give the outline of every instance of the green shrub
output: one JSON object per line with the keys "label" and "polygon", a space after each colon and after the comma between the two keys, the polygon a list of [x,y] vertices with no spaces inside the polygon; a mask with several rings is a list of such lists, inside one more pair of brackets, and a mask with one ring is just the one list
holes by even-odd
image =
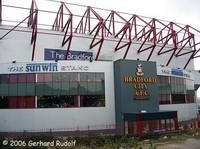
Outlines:
{"label": "green shrub", "polygon": [[138,136],[139,140],[141,141],[147,139],[159,139],[161,136],[161,134],[157,133],[151,133],[147,134],[142,134]]}

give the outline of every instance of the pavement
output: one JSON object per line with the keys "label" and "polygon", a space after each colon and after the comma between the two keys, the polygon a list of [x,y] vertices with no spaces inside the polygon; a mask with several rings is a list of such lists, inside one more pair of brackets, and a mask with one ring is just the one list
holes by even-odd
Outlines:
{"label": "pavement", "polygon": [[181,144],[176,143],[178,144],[168,144],[161,146],[157,146],[157,149],[200,149],[200,140],[191,138],[189,139],[188,139]]}

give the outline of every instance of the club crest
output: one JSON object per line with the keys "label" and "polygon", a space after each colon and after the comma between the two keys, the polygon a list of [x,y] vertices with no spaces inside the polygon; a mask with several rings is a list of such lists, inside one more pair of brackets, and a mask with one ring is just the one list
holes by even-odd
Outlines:
{"label": "club crest", "polygon": [[142,66],[142,64],[138,64],[136,70],[136,75],[139,76],[143,76],[144,74]]}

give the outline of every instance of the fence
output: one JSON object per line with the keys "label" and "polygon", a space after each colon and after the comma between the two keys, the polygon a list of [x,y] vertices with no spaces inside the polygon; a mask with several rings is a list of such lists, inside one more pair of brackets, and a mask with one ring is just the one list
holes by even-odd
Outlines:
{"label": "fence", "polygon": [[[115,135],[119,133],[117,132],[121,132],[124,131],[125,127],[125,124],[123,123],[117,123],[115,124],[107,124],[97,125],[79,126],[74,127],[58,128],[44,128],[31,130],[27,130],[9,131],[10,132],[2,131],[0,132],[0,136],[26,136],[42,134],[54,136],[70,136],[95,135]],[[200,128],[200,119],[193,119],[195,120],[185,121],[179,122],[179,130],[183,130],[194,129]],[[174,129],[162,128],[159,129],[163,131],[158,131],[158,129],[152,131],[152,130],[145,133],[153,133],[158,132],[162,133],[175,131]]]}

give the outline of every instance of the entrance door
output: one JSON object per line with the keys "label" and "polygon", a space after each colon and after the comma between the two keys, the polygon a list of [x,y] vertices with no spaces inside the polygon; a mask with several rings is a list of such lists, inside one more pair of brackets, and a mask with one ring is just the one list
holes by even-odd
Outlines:
{"label": "entrance door", "polygon": [[125,121],[125,135],[129,134],[132,135],[141,134],[141,121],[136,121],[138,122],[132,121]]}
{"label": "entrance door", "polygon": [[135,134],[134,129],[134,122],[129,121],[125,121],[125,129],[124,127],[125,131],[125,135],[131,134],[131,135]]}
{"label": "entrance door", "polygon": [[159,120],[147,120],[145,121],[125,121],[125,133],[126,135],[129,134],[133,135],[145,133],[153,132],[158,129],[159,129]]}

